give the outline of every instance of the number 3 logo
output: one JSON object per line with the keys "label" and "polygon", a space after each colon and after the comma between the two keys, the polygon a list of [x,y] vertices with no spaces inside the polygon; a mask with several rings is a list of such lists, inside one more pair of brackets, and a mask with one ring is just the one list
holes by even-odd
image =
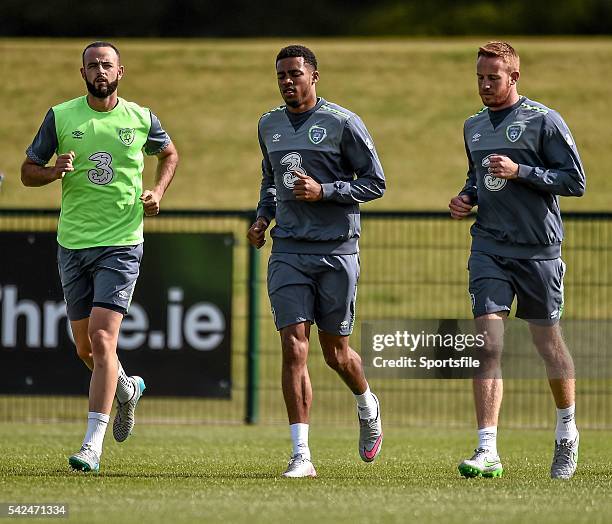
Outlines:
{"label": "number 3 logo", "polygon": [[308,173],[301,167],[302,159],[299,153],[295,152],[291,152],[282,157],[280,161],[281,164],[287,166],[287,171],[283,173],[283,184],[289,189],[293,189],[297,178],[294,172],[304,175]]}
{"label": "number 3 logo", "polygon": [[96,163],[96,167],[88,171],[88,179],[93,183],[97,185],[107,185],[113,180],[114,174],[113,170],[111,166],[112,160],[112,156],[106,152],[96,152],[89,157],[89,159]]}

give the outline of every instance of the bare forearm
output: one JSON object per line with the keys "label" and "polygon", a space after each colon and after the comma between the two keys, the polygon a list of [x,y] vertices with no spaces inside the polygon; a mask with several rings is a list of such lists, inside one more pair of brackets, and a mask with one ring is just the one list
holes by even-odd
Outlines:
{"label": "bare forearm", "polygon": [[21,168],[21,180],[24,185],[30,187],[38,187],[46,185],[62,177],[53,166],[47,167],[38,165],[34,163],[25,162]]}
{"label": "bare forearm", "polygon": [[167,188],[170,184],[174,176],[179,160],[178,154],[172,143],[167,149],[173,148],[164,155],[159,157],[158,158],[158,162],[156,174],[154,191],[161,196],[163,196]]}

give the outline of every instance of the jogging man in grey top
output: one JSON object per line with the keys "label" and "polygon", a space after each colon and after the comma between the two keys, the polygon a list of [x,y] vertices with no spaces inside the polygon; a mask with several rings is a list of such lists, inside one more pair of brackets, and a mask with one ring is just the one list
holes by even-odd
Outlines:
{"label": "jogging man in grey top", "polygon": [[500,477],[503,471],[496,444],[498,416],[503,392],[500,365],[504,325],[515,296],[517,300],[517,316],[528,321],[534,344],[544,361],[557,410],[555,447],[551,473],[552,478],[568,479],[574,475],[577,463],[579,436],[575,422],[575,378],[573,361],[565,345],[558,322],[563,311],[563,279],[566,267],[560,257],[563,232],[558,196],[582,196],[585,189],[585,174],[572,134],[557,112],[518,94],[519,58],[514,49],[506,42],[491,42],[478,50],[477,73],[479,93],[486,107],[465,121],[464,138],[469,167],[466,184],[460,193],[450,201],[451,216],[456,219],[467,217],[474,206],[478,206],[476,221],[472,227],[472,249],[468,265],[470,295],[478,329],[487,334],[483,367],[473,381],[478,427],[479,444],[472,458],[464,460],[458,467],[464,477]]}
{"label": "jogging man in grey top", "polygon": [[356,397],[360,427],[359,452],[363,461],[372,462],[381,450],[382,432],[379,403],[366,382],[359,355],[349,347],[349,336],[353,329],[359,268],[358,239],[360,235],[359,204],[382,197],[385,189],[385,177],[372,140],[361,119],[354,113],[316,96],[316,84],[319,78],[316,56],[304,46],[292,45],[281,50],[275,61],[279,89],[286,104],[263,115],[259,123],[259,140],[263,156],[261,190],[256,219],[247,236],[251,244],[259,248],[265,243],[265,231],[274,219],[276,224],[271,231],[273,246],[268,268],[268,291],[276,326],[280,333],[283,357],[282,386],[293,445],[293,454],[283,477],[316,476],[308,444],[308,428],[312,391],[307,365],[311,324],[316,323],[326,363],[338,373]]}

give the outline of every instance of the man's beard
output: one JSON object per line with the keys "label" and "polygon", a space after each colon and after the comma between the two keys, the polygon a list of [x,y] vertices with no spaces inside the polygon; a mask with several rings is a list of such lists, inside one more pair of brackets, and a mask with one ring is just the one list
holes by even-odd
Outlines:
{"label": "man's beard", "polygon": [[114,82],[109,82],[105,84],[98,88],[94,83],[90,83],[86,78],[85,80],[87,88],[90,94],[96,98],[103,99],[108,97],[114,93],[117,89],[119,81],[119,78],[117,77]]}

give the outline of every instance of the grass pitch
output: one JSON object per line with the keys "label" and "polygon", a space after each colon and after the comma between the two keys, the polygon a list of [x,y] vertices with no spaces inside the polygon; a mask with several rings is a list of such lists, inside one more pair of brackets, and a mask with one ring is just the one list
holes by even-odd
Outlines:
{"label": "grass pitch", "polygon": [[100,474],[84,474],[68,470],[67,456],[77,449],[85,424],[6,424],[0,427],[0,502],[59,502],[69,504],[69,522],[105,523],[220,522],[418,522],[422,523],[475,522],[603,523],[612,520],[612,460],[608,452],[610,432],[582,431],[579,473],[570,482],[552,481],[548,478],[552,448],[551,432],[502,430],[499,442],[506,473],[502,479],[461,479],[455,465],[469,452],[474,443],[474,431],[443,431],[387,428],[382,454],[374,464],[362,464],[356,450],[357,427],[334,428],[314,426],[311,431],[311,447],[319,478],[292,480],[278,478],[290,451],[287,426],[248,427],[242,426],[137,426],[135,433],[125,444],[116,444],[108,434]]}

